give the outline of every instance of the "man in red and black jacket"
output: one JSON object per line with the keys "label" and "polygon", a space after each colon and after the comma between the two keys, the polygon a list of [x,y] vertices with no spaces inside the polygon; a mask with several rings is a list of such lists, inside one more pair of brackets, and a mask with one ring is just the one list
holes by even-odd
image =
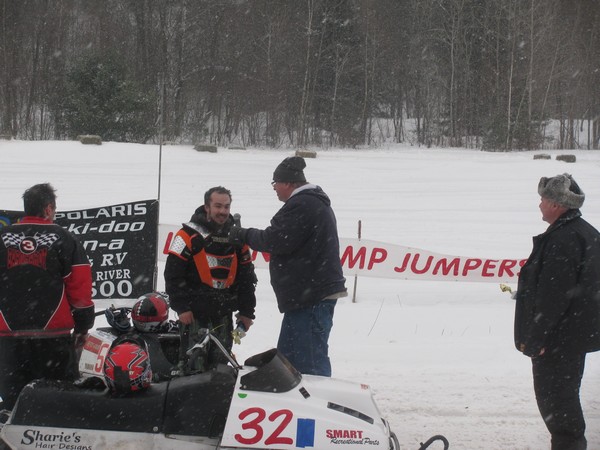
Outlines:
{"label": "man in red and black jacket", "polygon": [[25,216],[18,223],[0,228],[0,393],[3,403],[0,408],[12,409],[22,387],[36,378],[63,379],[75,379],[77,375],[75,347],[81,345],[85,336],[94,323],[94,306],[91,298],[92,288],[91,267],[83,246],[72,234],[53,222],[56,210],[56,195],[53,187],[48,183],[36,185],[26,190],[23,196]]}

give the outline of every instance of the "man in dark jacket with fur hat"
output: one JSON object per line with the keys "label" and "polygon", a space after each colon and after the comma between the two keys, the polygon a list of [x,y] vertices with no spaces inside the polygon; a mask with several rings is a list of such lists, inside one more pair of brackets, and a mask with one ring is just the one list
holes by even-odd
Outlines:
{"label": "man in dark jacket with fur hat", "polygon": [[584,220],[579,209],[583,204],[585,196],[571,175],[563,174],[550,178],[542,177],[537,188],[541,198],[540,208],[543,220],[551,224],[544,233],[533,238],[533,250],[526,263],[521,269],[516,297],[515,324],[515,344],[517,349],[532,359],[534,387],[539,410],[550,432],[553,450],[576,450],[586,449],[585,426],[579,395],[584,368],[586,353],[600,350],[600,235],[597,230]]}
{"label": "man in dark jacket with fur hat", "polygon": [[347,295],[340,259],[339,242],[336,219],[329,198],[320,187],[307,182],[303,170],[307,165],[302,157],[294,156],[285,159],[274,171],[272,185],[279,199],[285,205],[275,214],[266,230],[233,228],[230,234],[230,241],[247,243],[252,249],[271,253],[269,266],[272,284],[278,303],[279,310],[284,314],[277,347],[301,373],[325,376],[331,376],[331,366],[328,354],[328,341],[333,322],[333,314],[337,299]]}

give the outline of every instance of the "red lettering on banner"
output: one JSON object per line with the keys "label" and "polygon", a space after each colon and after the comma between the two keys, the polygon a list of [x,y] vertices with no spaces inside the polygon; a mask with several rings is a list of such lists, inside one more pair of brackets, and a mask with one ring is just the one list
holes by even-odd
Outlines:
{"label": "red lettering on banner", "polygon": [[269,263],[270,261],[270,253],[263,252],[259,252],[255,250],[252,250],[251,255],[252,261],[255,261],[259,253],[261,254],[265,262]]}
{"label": "red lettering on banner", "polygon": [[373,248],[369,261],[368,268],[368,270],[371,270],[376,263],[380,263],[386,260],[387,256],[387,250],[386,250],[382,248]]}
{"label": "red lettering on banner", "polygon": [[[479,276],[487,278],[509,276],[514,278],[515,274],[512,268],[517,265],[517,260],[485,260],[477,258],[468,258],[461,260],[460,256],[451,259],[445,258],[435,258],[437,256],[418,253],[406,253],[400,266],[395,266],[394,271],[400,273],[408,271],[416,275],[423,275],[429,273],[432,275],[462,277],[469,277],[472,272],[477,272]],[[521,260],[520,267],[524,264],[525,260]]]}
{"label": "red lettering on banner", "polygon": [[433,272],[434,275],[437,275],[440,270],[441,270],[442,275],[446,276],[450,273],[451,269],[454,276],[458,276],[459,270],[460,258],[456,258],[452,259],[448,264],[447,258],[441,258],[435,265]]}
{"label": "red lettering on banner", "polygon": [[506,273],[510,276],[513,276],[513,272],[511,269],[516,266],[517,262],[516,260],[503,260],[500,265],[499,271],[499,275],[502,276],[502,274]]}
{"label": "red lettering on banner", "polygon": [[482,270],[482,274],[480,274],[484,277],[494,277],[496,273],[490,273],[489,270],[491,269],[495,269],[496,267],[497,260],[485,260]]}
{"label": "red lettering on banner", "polygon": [[409,259],[410,259],[411,255],[411,253],[407,253],[405,256],[403,261],[401,267],[394,267],[394,271],[401,273],[405,271],[407,267]]}
{"label": "red lettering on banner", "polygon": [[166,239],[165,245],[163,249],[163,254],[168,254],[168,250],[169,250],[172,239],[174,234],[173,232],[169,232]]}
{"label": "red lettering on banner", "polygon": [[518,261],[516,260],[502,260],[499,270],[499,276],[502,277],[505,273],[509,276],[518,276],[519,272],[514,273],[511,269],[518,264],[520,269],[524,265],[527,260],[523,259]]}
{"label": "red lettering on banner", "polygon": [[359,268],[362,269],[364,268],[365,259],[366,255],[366,247],[360,247],[355,257],[353,257],[353,246],[347,246],[342,255],[341,262],[342,266],[346,265],[346,260],[349,259],[348,266],[351,270],[356,265],[359,260]]}
{"label": "red lettering on banner", "polygon": [[[351,270],[358,263],[359,269],[363,269],[365,265],[367,247],[362,246],[359,248],[355,255],[354,255],[352,246],[347,246],[342,255],[341,260],[343,267],[348,260],[348,266]],[[382,262],[386,260],[388,253],[386,249],[378,247],[374,247],[371,251],[367,267],[367,270],[372,270],[374,265]]]}
{"label": "red lettering on banner", "polygon": [[482,264],[482,260],[480,259],[476,259],[470,258],[466,260],[462,273],[462,276],[467,276],[469,271],[471,271],[477,269]]}
{"label": "red lettering on banner", "polygon": [[417,269],[417,265],[420,255],[421,254],[415,254],[413,261],[411,265],[411,271],[416,274],[421,274],[426,273],[430,269],[432,261],[433,261],[433,256],[430,255],[427,259],[426,266],[422,269]]}

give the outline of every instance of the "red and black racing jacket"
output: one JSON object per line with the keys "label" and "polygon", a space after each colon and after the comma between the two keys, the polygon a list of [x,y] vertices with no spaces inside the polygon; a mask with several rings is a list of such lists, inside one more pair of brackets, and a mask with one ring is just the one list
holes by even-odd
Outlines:
{"label": "red and black racing jacket", "polygon": [[201,206],[196,210],[191,222],[184,224],[171,241],[164,273],[166,290],[169,295],[171,308],[179,314],[190,311],[198,318],[217,319],[237,311],[243,316],[253,319],[256,305],[255,290],[256,278],[250,252],[248,246],[236,247],[228,242],[227,235],[233,220],[231,216],[222,229],[213,229],[213,222],[207,222],[204,210]]}
{"label": "red and black racing jacket", "polygon": [[73,329],[77,333],[85,333],[94,325],[94,306],[92,300],[92,280],[90,264],[84,249],[80,242],[69,232],[48,220],[38,217],[25,216],[19,223],[0,228],[0,337],[53,337],[70,334]]}

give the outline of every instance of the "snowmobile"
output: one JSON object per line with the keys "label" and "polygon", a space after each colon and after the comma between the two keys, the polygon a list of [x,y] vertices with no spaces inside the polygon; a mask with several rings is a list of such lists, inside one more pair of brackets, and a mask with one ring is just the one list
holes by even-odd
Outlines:
{"label": "snowmobile", "polygon": [[[209,345],[216,345],[227,359],[228,364],[221,364],[213,370],[184,376],[167,377],[143,390],[115,396],[104,384],[45,380],[34,381],[23,389],[15,406],[0,433],[1,437],[11,449],[97,450],[106,449],[158,449],[189,450],[277,449],[281,450],[311,448],[320,450],[335,449],[369,449],[400,450],[398,439],[380,413],[368,385],[353,383],[332,378],[300,374],[276,348],[248,358],[242,366],[209,330],[202,329],[194,346],[188,352],[189,356]],[[115,334],[107,330],[98,329],[90,333],[81,356],[80,367],[84,381],[96,379]],[[175,335],[171,332],[150,351],[150,360],[165,348],[173,345]],[[446,449],[450,446],[445,437],[437,435],[420,445],[423,450],[440,440]],[[93,364],[89,358],[97,358]]]}

